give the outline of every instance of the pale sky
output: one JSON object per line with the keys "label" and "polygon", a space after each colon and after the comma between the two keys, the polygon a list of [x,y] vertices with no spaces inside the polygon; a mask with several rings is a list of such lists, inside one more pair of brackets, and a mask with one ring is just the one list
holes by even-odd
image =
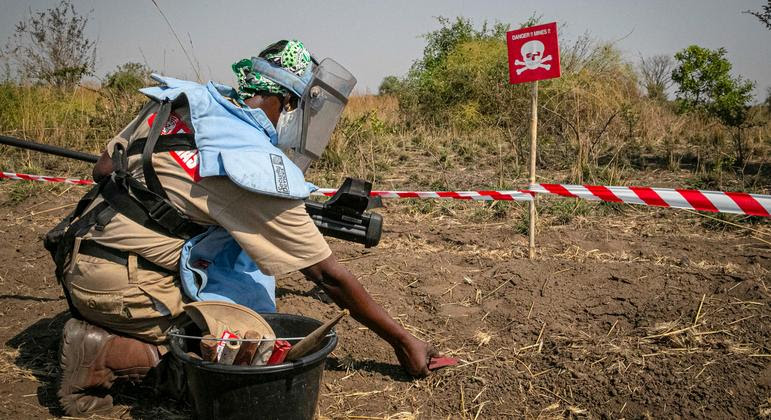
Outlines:
{"label": "pale sky", "polygon": [[[692,44],[714,49],[724,46],[733,65],[733,73],[757,82],[755,101],[763,101],[771,81],[771,32],[753,17],[740,12],[748,9],[759,10],[765,0],[669,0],[601,0],[509,1],[417,0],[379,1],[357,0],[293,1],[156,0],[200,66],[203,78],[234,84],[230,64],[241,58],[249,57],[273,41],[286,38],[301,39],[316,56],[334,58],[357,76],[359,92],[375,92],[384,75],[404,75],[414,60],[420,57],[425,44],[420,35],[438,27],[435,16],[466,16],[479,26],[484,21],[509,23],[514,27],[534,13],[542,16],[542,22],[559,21],[563,40],[572,40],[587,31],[598,40],[615,41],[626,57],[637,62],[639,55],[671,54]],[[172,33],[151,0],[74,0],[75,8],[83,14],[92,10],[87,34],[98,40],[97,75],[103,76],[120,64],[130,61],[144,62],[158,72],[181,78],[196,78]],[[12,32],[14,24],[27,14],[27,9],[40,10],[54,6],[58,0],[0,1],[0,41],[4,44]]]}

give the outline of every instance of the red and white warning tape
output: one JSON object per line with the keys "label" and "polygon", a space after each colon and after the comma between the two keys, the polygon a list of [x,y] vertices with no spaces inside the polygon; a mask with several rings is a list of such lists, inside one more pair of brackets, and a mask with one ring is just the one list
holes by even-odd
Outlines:
{"label": "red and white warning tape", "polygon": [[[378,196],[384,198],[409,198],[432,199],[451,199],[466,200],[487,201],[492,200],[515,201],[530,201],[533,194],[526,190],[496,191],[479,190],[481,191],[372,191],[370,196]],[[333,196],[337,190],[333,189],[323,188],[315,191],[316,195]]]}
{"label": "red and white warning tape", "polygon": [[532,184],[529,190],[538,193],[544,193],[590,200],[665,207],[703,211],[751,215],[769,217],[771,213],[771,196],[767,195],[736,192],[725,192],[697,190],[639,187],[602,186],[551,184]]}
{"label": "red and white warning tape", "polygon": [[0,179],[24,180],[31,181],[56,182],[80,185],[92,185],[94,182],[90,180],[70,178],[56,177],[18,173],[4,172],[0,172]]}
{"label": "red and white warning tape", "polygon": [[[771,217],[771,195],[697,190],[639,187],[604,186],[553,184],[534,184],[527,190],[492,191],[488,190],[470,191],[372,191],[371,195],[386,198],[453,199],[464,200],[485,200],[530,201],[534,194],[553,194],[562,196],[589,200],[706,211]],[[78,185],[89,185],[94,183],[90,180],[24,174],[18,173],[0,172],[0,179],[4,178],[8,179],[66,183]],[[322,188],[316,191],[315,195],[333,196],[337,189]]]}
{"label": "red and white warning tape", "polygon": [[[412,198],[435,199],[483,200],[530,201],[532,194],[527,191],[520,191],[372,191],[371,195],[386,198]],[[57,177],[6,172],[0,172],[0,178],[20,180],[51,182],[59,182],[80,185],[90,185],[94,183],[91,180]],[[323,188],[315,191],[313,195],[333,196],[337,190],[328,188]]]}

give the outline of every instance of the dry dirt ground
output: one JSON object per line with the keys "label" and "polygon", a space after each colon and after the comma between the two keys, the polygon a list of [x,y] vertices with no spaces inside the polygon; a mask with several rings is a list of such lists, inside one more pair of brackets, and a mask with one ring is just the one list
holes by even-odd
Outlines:
{"label": "dry dirt ground", "polygon": [[[771,250],[768,221],[751,226],[763,232],[707,228],[703,217],[678,211],[631,208],[602,216],[576,216],[567,224],[541,227],[538,257],[533,261],[526,259],[526,237],[517,231],[517,220],[477,223],[453,213],[481,203],[467,203],[434,211],[414,212],[414,205],[401,202],[384,210],[387,225],[381,245],[371,250],[335,241],[332,248],[381,304],[409,330],[462,362],[457,367],[447,368],[426,379],[413,381],[403,374],[387,344],[350,319],[339,325],[340,344],[328,360],[317,411],[322,418],[542,418],[565,417],[627,418],[749,418],[771,416]],[[17,204],[0,206],[0,314],[0,418],[49,418],[63,415],[56,402],[57,350],[61,325],[67,319],[66,306],[52,273],[52,265],[40,242],[41,235],[59,219],[77,196],[75,189],[47,188]],[[185,405],[152,394],[148,388],[128,385],[117,388],[116,409],[102,418],[186,418],[191,414]],[[278,311],[327,318],[336,311],[313,285],[297,274],[278,280]]]}

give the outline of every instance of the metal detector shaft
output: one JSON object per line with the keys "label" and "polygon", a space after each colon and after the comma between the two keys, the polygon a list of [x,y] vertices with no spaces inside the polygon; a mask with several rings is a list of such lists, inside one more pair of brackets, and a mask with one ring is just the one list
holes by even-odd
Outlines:
{"label": "metal detector shaft", "polygon": [[99,157],[95,155],[71,150],[56,146],[38,143],[8,136],[0,135],[0,144],[5,144],[11,146],[37,151],[87,162],[94,163],[98,161]]}

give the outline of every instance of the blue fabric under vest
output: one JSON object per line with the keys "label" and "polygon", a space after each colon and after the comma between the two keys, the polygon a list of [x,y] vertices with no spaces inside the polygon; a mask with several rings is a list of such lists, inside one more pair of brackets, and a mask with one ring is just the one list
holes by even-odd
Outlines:
{"label": "blue fabric under vest", "polygon": [[[200,176],[228,176],[236,185],[253,192],[290,199],[305,199],[315,187],[305,182],[303,172],[276,147],[277,135],[275,129],[262,110],[236,106],[225,97],[237,98],[232,87],[210,83],[203,85],[193,82],[153,75],[163,86],[140,89],[142,93],[155,100],[173,100],[183,95],[187,98],[198,150]],[[205,232],[189,240],[183,245],[180,262],[180,274],[183,291],[193,301],[227,301],[243,305],[259,312],[275,312],[275,278],[262,273],[259,268],[223,227],[212,227]]]}
{"label": "blue fabric under vest", "polygon": [[244,189],[258,193],[286,198],[303,199],[309,197],[310,187],[305,181],[303,172],[276,146],[277,132],[262,110],[235,106],[228,98],[237,98],[233,88],[212,82],[202,85],[194,82],[165,77],[153,74],[153,78],[160,82],[162,86],[139,89],[147,96],[158,101],[175,99],[184,94],[188,101],[191,119],[195,132],[195,140],[199,153],[199,173],[201,177],[226,175],[236,184]]}
{"label": "blue fabric under vest", "polygon": [[227,301],[245,306],[257,312],[275,312],[275,278],[262,273],[253,261],[224,228],[212,226],[209,230],[187,241],[182,248],[180,264],[180,275],[182,287],[186,295],[195,301]]}

